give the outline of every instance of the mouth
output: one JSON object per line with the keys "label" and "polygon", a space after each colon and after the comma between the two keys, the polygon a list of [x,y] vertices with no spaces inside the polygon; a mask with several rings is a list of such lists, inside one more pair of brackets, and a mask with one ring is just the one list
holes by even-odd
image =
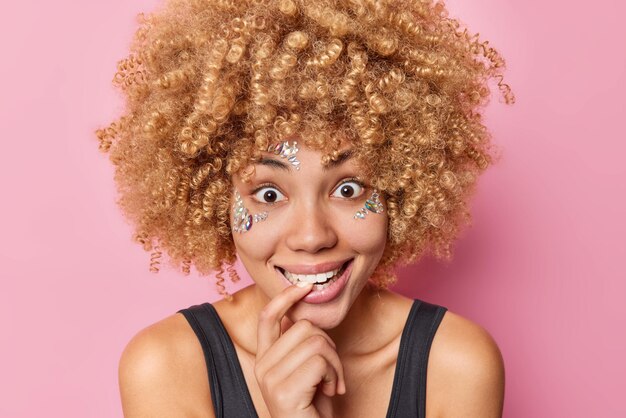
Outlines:
{"label": "mouth", "polygon": [[296,285],[301,282],[310,283],[314,283],[313,291],[320,291],[329,287],[341,277],[354,259],[352,258],[345,262],[338,268],[324,272],[322,272],[315,274],[298,274],[290,272],[283,268],[278,266],[274,266],[282,275],[287,280],[291,283]]}

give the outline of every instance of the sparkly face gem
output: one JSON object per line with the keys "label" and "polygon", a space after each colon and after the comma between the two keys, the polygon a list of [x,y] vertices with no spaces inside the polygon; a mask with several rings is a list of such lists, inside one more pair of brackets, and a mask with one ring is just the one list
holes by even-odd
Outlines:
{"label": "sparkly face gem", "polygon": [[235,191],[235,204],[233,210],[233,232],[244,233],[250,230],[254,223],[258,223],[267,219],[268,212],[262,212],[258,214],[251,215],[248,210],[244,205],[243,201],[238,191]]}
{"label": "sparkly face gem", "polygon": [[371,197],[365,202],[364,207],[359,210],[354,216],[354,219],[364,219],[368,212],[367,211],[379,214],[384,211],[384,207],[380,201],[378,191],[374,190]]}
{"label": "sparkly face gem", "polygon": [[297,160],[296,154],[300,148],[297,147],[297,143],[295,140],[291,146],[289,141],[285,141],[274,144],[269,145],[267,151],[273,153],[282,157],[286,159],[298,170],[300,169],[300,162],[301,161]]}

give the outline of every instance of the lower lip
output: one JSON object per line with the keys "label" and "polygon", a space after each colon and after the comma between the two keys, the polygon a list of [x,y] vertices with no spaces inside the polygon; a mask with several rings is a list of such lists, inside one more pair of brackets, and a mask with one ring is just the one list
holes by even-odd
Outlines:
{"label": "lower lip", "polygon": [[[353,260],[351,260],[341,276],[334,282],[330,284],[327,288],[320,290],[315,290],[315,287],[302,299],[305,303],[318,304],[329,302],[338,297],[345,287],[352,270]],[[282,277],[282,279],[288,283],[288,285],[293,285],[281,272],[277,270],[278,274]]]}

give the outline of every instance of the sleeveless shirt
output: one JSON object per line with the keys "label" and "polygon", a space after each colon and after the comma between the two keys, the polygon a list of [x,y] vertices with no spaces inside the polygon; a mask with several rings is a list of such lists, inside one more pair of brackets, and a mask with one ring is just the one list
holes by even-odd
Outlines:
{"label": "sleeveless shirt", "polygon": [[[214,307],[209,302],[180,310],[200,341],[206,362],[214,411],[217,418],[259,418],[257,414],[236,353],[234,345]],[[402,333],[394,376],[392,390],[386,418],[425,418],[427,362],[433,338],[447,308],[414,299]]]}

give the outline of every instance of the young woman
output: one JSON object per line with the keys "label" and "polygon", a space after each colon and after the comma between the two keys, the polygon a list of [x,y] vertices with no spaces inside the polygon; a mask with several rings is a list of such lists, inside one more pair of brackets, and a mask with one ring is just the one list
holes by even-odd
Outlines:
{"label": "young woman", "polygon": [[[98,133],[102,148],[110,151],[121,196],[120,206],[137,227],[137,240],[153,253],[151,267],[156,271],[163,252],[187,273],[193,264],[202,275],[216,271],[223,300],[187,308],[141,331],[130,341],[120,361],[120,384],[125,417],[270,417],[274,418],[353,417],[501,417],[505,374],[498,347],[484,329],[442,307],[391,292],[394,265],[416,261],[426,250],[448,259],[453,241],[468,218],[467,203],[477,176],[490,163],[489,138],[478,111],[488,98],[487,80],[495,77],[507,102],[514,98],[500,76],[504,63],[497,53],[449,19],[443,4],[428,1],[312,0],[257,0],[253,1],[173,0],[157,13],[144,18],[129,57],[120,63],[115,79],[127,97],[126,114]],[[230,296],[224,289],[224,270],[234,282],[238,277],[232,266],[238,257],[255,283]]]}

